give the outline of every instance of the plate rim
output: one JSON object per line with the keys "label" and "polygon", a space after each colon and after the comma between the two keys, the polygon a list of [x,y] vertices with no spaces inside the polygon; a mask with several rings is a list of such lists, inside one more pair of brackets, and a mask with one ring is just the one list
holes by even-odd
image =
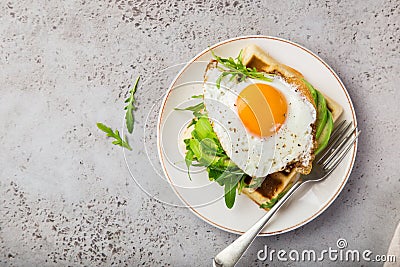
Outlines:
{"label": "plate rim", "polygon": [[[283,42],[294,46],[301,49],[309,54],[322,63],[331,73],[338,82],[347,99],[347,101],[350,107],[353,120],[353,125],[358,126],[354,107],[349,94],[341,79],[337,74],[324,60],[307,48],[301,45],[283,38],[265,35],[244,35],[224,40],[210,46],[194,56],[178,73],[173,80],[168,88],[164,97],[159,111],[157,123],[157,149],[164,174],[168,179],[171,187],[179,198],[182,201],[188,206],[186,207],[198,217],[209,224],[221,230],[239,235],[245,232],[223,226],[202,215],[188,203],[186,201],[180,194],[173,185],[173,183],[167,172],[162,155],[160,140],[161,124],[162,115],[163,115],[166,103],[172,89],[177,81],[190,65],[210,50],[231,42],[247,39],[265,39]],[[259,236],[270,236],[277,235],[292,231],[299,228],[312,221],[320,215],[334,202],[345,186],[353,169],[357,152],[358,142],[358,138],[353,146],[353,151],[350,165],[339,188],[331,198],[316,212],[313,215],[299,223],[283,229],[271,232],[262,232],[257,235]]]}

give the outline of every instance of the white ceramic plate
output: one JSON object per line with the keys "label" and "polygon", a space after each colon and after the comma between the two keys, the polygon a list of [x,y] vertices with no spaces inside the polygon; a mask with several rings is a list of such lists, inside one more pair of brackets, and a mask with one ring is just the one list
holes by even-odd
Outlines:
{"label": "white ceramic plate", "polygon": [[[184,163],[184,154],[181,142],[185,127],[192,117],[191,112],[178,112],[173,109],[178,106],[188,106],[197,100],[190,100],[190,96],[202,93],[202,83],[205,67],[212,57],[210,50],[223,57],[236,57],[240,50],[249,44],[257,44],[277,60],[300,71],[310,83],[342,106],[344,110],[342,118],[352,121],[356,124],[355,112],[349,95],[343,84],[337,75],[324,61],[307,49],[295,43],[280,38],[264,36],[245,36],[224,41],[214,45],[197,55],[184,67],[171,84],[160,110],[158,126],[158,146],[160,159],[166,176],[175,192],[183,202],[201,219],[223,230],[234,233],[243,233],[266,213],[244,195],[237,196],[233,209],[226,208],[223,197],[223,188],[214,182],[210,182],[204,170],[195,170],[190,181]],[[327,180],[313,185],[304,185],[279,211],[259,235],[275,235],[295,229],[311,221],[324,211],[336,198],[343,188],[349,176],[354,163],[357,146],[356,142],[353,148],[340,165]]]}

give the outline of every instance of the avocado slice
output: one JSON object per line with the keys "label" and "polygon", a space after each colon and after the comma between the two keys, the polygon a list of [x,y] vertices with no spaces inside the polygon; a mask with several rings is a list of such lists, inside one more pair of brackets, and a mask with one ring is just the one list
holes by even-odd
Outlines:
{"label": "avocado slice", "polygon": [[324,97],[320,92],[316,90],[317,95],[318,97],[317,106],[317,110],[316,129],[316,137],[318,140],[324,128],[328,118],[328,111],[326,101]]}
{"label": "avocado slice", "polygon": [[316,136],[317,140],[320,137],[321,133],[325,126],[328,117],[327,112],[327,106],[326,101],[323,95],[317,90],[307,81],[304,78],[303,80],[310,92],[312,96],[317,107],[316,131]]}
{"label": "avocado slice", "polygon": [[315,156],[316,155],[326,148],[326,147],[328,144],[332,130],[333,130],[333,121],[331,112],[328,110],[326,111],[327,115],[327,118],[325,126],[322,131],[321,134],[317,140],[318,147],[317,148],[315,152]]}
{"label": "avocado slice", "polygon": [[315,88],[307,81],[304,78],[303,80],[310,92],[314,100],[315,104],[316,105],[317,105],[318,99],[317,92]]}

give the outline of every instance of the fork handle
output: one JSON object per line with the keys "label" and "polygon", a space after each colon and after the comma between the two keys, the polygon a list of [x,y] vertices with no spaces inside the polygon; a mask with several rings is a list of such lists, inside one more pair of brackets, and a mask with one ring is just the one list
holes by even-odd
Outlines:
{"label": "fork handle", "polygon": [[303,182],[301,180],[297,180],[288,191],[269,211],[256,223],[248,230],[238,238],[231,244],[214,257],[213,266],[218,267],[230,267],[235,265],[239,260],[254,240],[257,235],[258,235],[268,222],[279,209],[300,186]]}

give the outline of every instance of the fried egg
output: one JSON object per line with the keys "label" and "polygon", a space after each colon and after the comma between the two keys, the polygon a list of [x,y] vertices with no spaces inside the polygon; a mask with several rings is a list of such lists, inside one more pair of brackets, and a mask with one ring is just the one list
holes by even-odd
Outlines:
{"label": "fried egg", "polygon": [[[214,130],[219,139],[222,146],[226,153],[235,164],[248,175],[254,177],[262,177],[275,172],[284,170],[291,166],[308,166],[313,158],[314,145],[313,126],[316,120],[316,109],[296,87],[288,83],[278,75],[271,76],[272,82],[257,79],[245,78],[244,80],[238,79],[239,76],[226,75],[221,79],[222,70],[213,66],[207,68],[203,85],[205,106]],[[220,87],[216,87],[219,81]]]}

